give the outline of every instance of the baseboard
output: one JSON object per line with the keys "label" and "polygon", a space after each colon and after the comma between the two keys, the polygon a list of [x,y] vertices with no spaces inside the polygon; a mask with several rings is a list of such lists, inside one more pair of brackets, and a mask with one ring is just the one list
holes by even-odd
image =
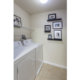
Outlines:
{"label": "baseboard", "polygon": [[44,63],[54,66],[65,69],[66,69],[68,68],[62,65],[56,64],[48,61],[44,61]]}
{"label": "baseboard", "polygon": [[42,62],[38,70],[36,75],[38,75],[40,71],[43,64],[43,62]]}

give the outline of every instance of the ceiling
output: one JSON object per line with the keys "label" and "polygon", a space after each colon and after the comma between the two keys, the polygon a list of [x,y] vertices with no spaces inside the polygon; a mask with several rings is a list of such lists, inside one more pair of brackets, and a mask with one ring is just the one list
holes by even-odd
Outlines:
{"label": "ceiling", "polygon": [[40,0],[15,0],[13,1],[25,10],[31,14],[38,13],[42,12],[55,10],[58,9],[66,9],[66,4],[67,4],[66,0],[47,0],[49,1],[45,4],[40,3]]}

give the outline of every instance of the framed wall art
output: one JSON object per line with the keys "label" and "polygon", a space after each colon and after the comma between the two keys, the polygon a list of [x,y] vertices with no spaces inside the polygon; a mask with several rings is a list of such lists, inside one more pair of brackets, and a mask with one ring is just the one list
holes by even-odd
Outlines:
{"label": "framed wall art", "polygon": [[14,27],[22,27],[21,17],[14,15]]}
{"label": "framed wall art", "polygon": [[54,29],[62,29],[63,28],[63,24],[62,21],[56,21],[52,23],[53,30]]}
{"label": "framed wall art", "polygon": [[48,39],[52,39],[52,34],[48,34]]}
{"label": "framed wall art", "polygon": [[44,27],[44,31],[47,32],[51,32],[51,25],[45,25]]}
{"label": "framed wall art", "polygon": [[62,30],[54,30],[54,39],[58,40],[62,40]]}
{"label": "framed wall art", "polygon": [[56,13],[52,14],[49,14],[48,16],[48,20],[52,20],[56,19]]}

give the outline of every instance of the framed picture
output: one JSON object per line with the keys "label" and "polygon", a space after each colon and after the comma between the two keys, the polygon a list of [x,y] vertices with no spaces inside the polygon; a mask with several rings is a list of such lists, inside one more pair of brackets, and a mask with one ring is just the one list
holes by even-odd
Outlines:
{"label": "framed picture", "polygon": [[54,30],[54,39],[58,40],[62,40],[62,30]]}
{"label": "framed picture", "polygon": [[52,39],[52,34],[48,34],[48,39]]}
{"label": "framed picture", "polygon": [[48,20],[52,20],[56,19],[56,13],[52,14],[49,14],[48,16]]}
{"label": "framed picture", "polygon": [[18,16],[14,15],[14,27],[22,27],[22,25],[21,18]]}
{"label": "framed picture", "polygon": [[44,31],[47,32],[51,32],[51,25],[45,25],[44,27]]}
{"label": "framed picture", "polygon": [[57,22],[53,22],[52,25],[53,29],[62,29],[63,27],[62,21],[55,21]]}

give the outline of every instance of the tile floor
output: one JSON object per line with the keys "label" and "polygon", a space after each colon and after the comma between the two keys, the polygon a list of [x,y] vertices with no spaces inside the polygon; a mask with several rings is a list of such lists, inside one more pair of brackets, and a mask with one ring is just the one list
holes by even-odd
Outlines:
{"label": "tile floor", "polygon": [[37,76],[35,80],[67,80],[67,76],[66,78],[67,74],[67,70],[65,69],[60,68],[52,66],[48,64],[43,64],[43,65],[40,72]]}

